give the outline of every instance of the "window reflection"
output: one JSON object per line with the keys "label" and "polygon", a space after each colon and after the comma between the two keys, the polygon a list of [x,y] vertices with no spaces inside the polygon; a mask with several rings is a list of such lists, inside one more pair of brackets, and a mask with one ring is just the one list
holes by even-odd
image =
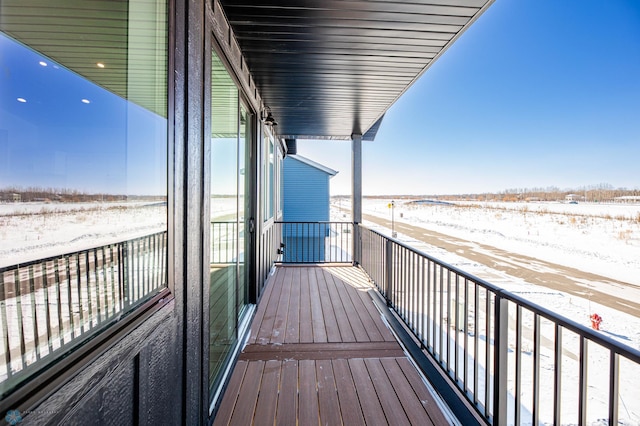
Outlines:
{"label": "window reflection", "polygon": [[249,149],[251,145],[251,128],[252,116],[243,103],[238,89],[219,57],[214,51],[212,56],[211,121],[211,167],[210,204],[211,232],[209,299],[209,384],[212,391],[220,384],[223,369],[238,340],[238,325],[246,311],[248,301],[247,290],[248,279],[246,259],[247,247],[250,242],[245,226],[250,209],[249,189],[250,179],[247,173]]}
{"label": "window reflection", "polygon": [[0,4],[0,300],[0,393],[0,397],[56,358],[54,354],[77,345],[119,319],[167,286],[167,17],[165,1],[91,2],[68,0],[48,3],[30,0],[3,0]]}

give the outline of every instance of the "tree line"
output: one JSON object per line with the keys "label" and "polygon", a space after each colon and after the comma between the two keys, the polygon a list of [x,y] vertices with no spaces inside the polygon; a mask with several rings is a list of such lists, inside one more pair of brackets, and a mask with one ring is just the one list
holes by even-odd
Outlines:
{"label": "tree line", "polygon": [[73,189],[29,187],[28,188],[14,187],[0,188],[0,202],[69,202],[73,203],[86,202],[110,202],[121,201],[144,200],[151,200],[166,201],[166,196],[126,195],[120,194],[98,193],[89,193]]}
{"label": "tree line", "polygon": [[533,188],[512,188],[493,193],[453,195],[444,197],[440,196],[437,198],[462,198],[484,200],[511,201],[565,201],[570,200],[592,202],[608,202],[615,201],[621,197],[640,197],[640,189],[615,188],[609,184],[599,184],[589,186],[574,188],[561,189],[557,187]]}

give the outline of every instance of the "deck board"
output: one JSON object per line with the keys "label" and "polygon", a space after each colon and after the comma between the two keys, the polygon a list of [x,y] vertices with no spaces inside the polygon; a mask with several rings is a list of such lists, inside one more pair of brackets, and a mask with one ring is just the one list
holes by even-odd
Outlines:
{"label": "deck board", "polygon": [[316,274],[315,270],[312,268],[307,269],[307,276],[309,284],[310,292],[311,318],[312,324],[313,342],[317,342],[319,343],[328,341],[327,336],[327,332],[325,326],[322,307]]}
{"label": "deck board", "polygon": [[265,363],[262,377],[255,411],[260,414],[254,418],[255,425],[273,425],[273,420],[276,416],[276,407],[281,371],[281,363],[274,360],[270,360]]}
{"label": "deck board", "polygon": [[356,389],[347,359],[337,359],[332,362],[338,396],[342,409],[342,418],[343,424],[356,426],[365,424]]}
{"label": "deck board", "polygon": [[290,424],[399,425],[403,424],[444,425],[449,423],[436,401],[386,325],[367,291],[371,288],[364,274],[356,268],[348,267],[278,267],[268,283],[251,326],[251,335],[237,362],[214,421],[215,425],[231,424],[235,425]]}
{"label": "deck board", "polygon": [[[285,336],[284,341],[286,343],[295,343],[300,342],[300,315],[301,305],[300,301],[301,297],[301,287],[298,283],[290,287],[290,295],[287,315]],[[291,271],[291,278],[293,282],[300,283],[300,268],[289,268]]]}
{"label": "deck board", "polygon": [[[310,284],[308,280],[302,280],[303,274],[307,275],[307,271],[300,268],[301,270],[298,276],[299,280],[300,296],[299,305],[300,309],[299,318],[300,324],[312,324],[312,305],[310,293]],[[299,343],[309,343],[314,342],[314,338],[313,327],[308,326],[304,327],[299,327]]]}
{"label": "deck board", "polygon": [[317,382],[315,365],[315,361],[311,360],[302,360],[299,364],[299,386],[298,390],[299,394],[299,424],[304,425],[308,425],[319,424],[319,411],[317,393]]}
{"label": "deck board", "polygon": [[298,412],[298,360],[286,360],[282,363],[281,380],[280,389],[278,395],[277,407],[276,424],[281,425],[295,425]]}

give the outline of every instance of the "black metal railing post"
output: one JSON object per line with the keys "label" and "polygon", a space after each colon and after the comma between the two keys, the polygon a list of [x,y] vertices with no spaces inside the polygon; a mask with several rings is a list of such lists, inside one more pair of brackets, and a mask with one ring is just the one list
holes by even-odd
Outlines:
{"label": "black metal railing post", "polygon": [[384,263],[385,272],[384,295],[386,301],[388,306],[390,306],[392,302],[392,293],[393,269],[393,258],[392,254],[393,250],[393,242],[390,240],[385,240]]}
{"label": "black metal railing post", "polygon": [[[494,317],[494,356],[493,371],[494,375],[493,388],[493,425],[503,425],[507,424],[507,410],[508,392],[507,388],[508,376],[508,331],[509,325],[508,304],[508,300],[502,297],[501,292],[497,292],[495,296],[494,308],[495,312]],[[489,345],[488,340],[485,344]]]}

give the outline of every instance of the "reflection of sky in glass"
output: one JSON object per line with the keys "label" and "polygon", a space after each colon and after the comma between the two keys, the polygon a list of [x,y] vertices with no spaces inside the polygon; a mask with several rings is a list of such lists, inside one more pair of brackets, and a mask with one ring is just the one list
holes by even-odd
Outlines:
{"label": "reflection of sky in glass", "polygon": [[166,194],[167,140],[166,119],[159,116],[102,88],[16,42],[0,33],[0,188],[15,186],[19,187],[64,188],[93,193],[155,195]]}
{"label": "reflection of sky in glass", "polygon": [[237,162],[237,147],[238,143],[236,139],[226,138],[212,138],[211,168],[212,172],[211,187],[210,194],[219,195],[235,195],[238,189]]}

